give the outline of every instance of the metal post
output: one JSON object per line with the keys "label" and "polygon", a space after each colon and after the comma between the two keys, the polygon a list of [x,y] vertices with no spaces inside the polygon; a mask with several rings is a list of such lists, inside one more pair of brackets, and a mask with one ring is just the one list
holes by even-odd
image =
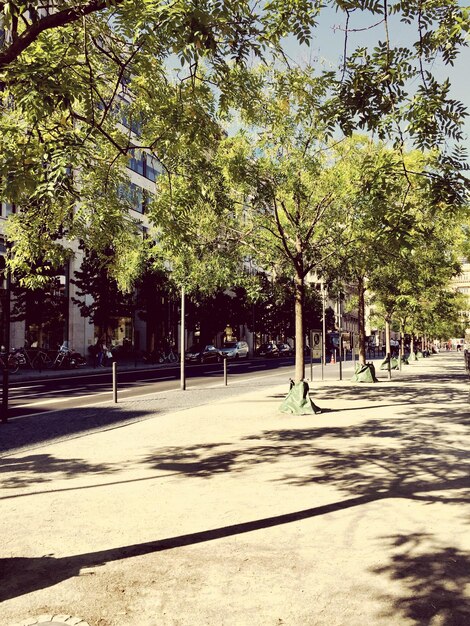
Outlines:
{"label": "metal post", "polygon": [[226,387],[228,383],[227,376],[227,357],[224,356],[223,358],[223,362],[224,380],[224,384]]}
{"label": "metal post", "polygon": [[338,307],[338,319],[339,351],[339,380],[342,381],[342,338],[341,321],[342,323],[341,316],[341,295],[339,292],[337,301]]}
{"label": "metal post", "polygon": [[7,362],[3,371],[2,390],[2,407],[1,405],[2,416],[1,423],[8,423],[8,408],[9,376],[8,365]]}
{"label": "metal post", "polygon": [[313,331],[310,331],[310,381],[313,381]]}
{"label": "metal post", "polygon": [[4,326],[4,331],[3,335],[5,350],[5,366],[3,371],[2,390],[1,417],[1,423],[8,423],[9,385],[9,379],[8,360],[10,349],[10,321],[11,315],[10,308],[11,286],[11,274],[8,265],[5,263],[6,292],[5,297]]}
{"label": "metal post", "polygon": [[185,365],[185,300],[185,288],[183,285],[181,288],[181,308],[180,331],[180,390],[186,390]]}
{"label": "metal post", "polygon": [[112,366],[112,377],[113,391],[113,395],[114,403],[117,403],[117,365],[116,361],[113,361]]}
{"label": "metal post", "polygon": [[321,376],[323,382],[324,378],[324,367],[326,364],[326,319],[325,310],[326,306],[325,305],[325,287],[323,281],[322,283],[322,341],[322,372]]}
{"label": "metal post", "polygon": [[387,352],[387,351],[390,347],[390,340],[391,336],[390,327],[390,323],[387,319],[385,325],[386,335],[385,339],[386,351],[386,358],[388,361],[388,368],[387,366],[388,373],[388,377],[389,381],[392,377],[391,372],[391,359],[392,357],[391,352]]}

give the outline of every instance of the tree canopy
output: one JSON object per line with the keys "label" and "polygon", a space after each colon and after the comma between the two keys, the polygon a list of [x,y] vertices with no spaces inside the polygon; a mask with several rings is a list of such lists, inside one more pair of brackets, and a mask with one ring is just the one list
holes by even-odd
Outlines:
{"label": "tree canopy", "polygon": [[[131,289],[146,262],[143,222],[150,219],[158,264],[171,267],[175,282],[195,291],[233,285],[235,275],[249,255],[277,276],[296,277],[299,303],[304,299],[304,278],[341,244],[347,247],[354,232],[348,229],[364,207],[354,206],[353,181],[361,180],[362,197],[372,202],[380,216],[360,213],[363,234],[356,238],[357,250],[410,249],[418,220],[408,209],[415,180],[422,178],[436,213],[466,204],[468,196],[463,139],[464,106],[453,98],[449,79],[437,79],[435,65],[451,66],[466,43],[470,14],[457,0],[410,1],[376,0],[274,0],[260,3],[243,0],[180,0],[170,3],[155,0],[21,1],[0,1],[0,193],[0,199],[18,205],[20,210],[8,218],[5,234],[11,244],[10,267],[25,286],[45,285],[53,269],[64,265],[80,240],[90,256],[120,289]],[[298,68],[286,55],[285,38],[292,35],[299,45],[308,45],[319,30],[331,27],[332,12],[344,35],[337,64]],[[146,197],[146,219],[132,212],[126,168],[135,150],[142,150],[160,164],[161,174],[156,186],[157,197]],[[395,150],[365,159],[359,179],[353,163],[331,145],[359,129]],[[412,146],[433,155],[426,168],[417,168],[406,156]],[[271,73],[271,94],[262,88]],[[297,337],[300,352],[304,333],[299,329]],[[366,256],[356,251],[356,260],[364,263]]]}

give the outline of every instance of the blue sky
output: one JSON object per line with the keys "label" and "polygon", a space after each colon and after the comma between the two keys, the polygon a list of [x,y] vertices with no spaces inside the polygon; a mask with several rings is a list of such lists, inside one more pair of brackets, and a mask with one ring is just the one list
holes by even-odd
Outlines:
{"label": "blue sky", "polygon": [[[344,18],[339,14],[329,9],[324,9],[322,13],[321,24],[316,30],[310,47],[300,46],[293,36],[285,40],[285,48],[288,55],[292,60],[301,64],[309,63],[313,65],[323,63],[326,68],[336,68],[341,62],[344,46]],[[439,81],[449,77],[452,85],[451,96],[464,104],[467,108],[469,115],[466,119],[465,128],[467,150],[470,154],[470,46],[462,49],[453,67],[445,64],[441,61],[437,61],[429,68]],[[357,31],[348,35],[348,51],[350,52],[359,45],[374,46],[377,41],[385,39],[383,25],[369,29],[379,19],[369,16],[365,17],[364,13],[356,12],[352,17],[349,26]],[[395,19],[389,22],[389,31],[392,45],[398,45],[409,46],[416,38],[416,31]]]}

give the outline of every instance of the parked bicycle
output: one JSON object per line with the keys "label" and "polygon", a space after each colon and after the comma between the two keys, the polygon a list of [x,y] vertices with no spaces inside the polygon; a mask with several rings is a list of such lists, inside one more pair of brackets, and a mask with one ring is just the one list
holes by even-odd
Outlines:
{"label": "parked bicycle", "polygon": [[143,352],[143,360],[148,363],[155,364],[171,363],[175,363],[178,359],[178,355],[170,348],[167,354],[162,350],[155,349],[150,352]]}
{"label": "parked bicycle", "polygon": [[38,369],[39,371],[52,367],[52,360],[47,352],[42,349],[28,349],[24,347],[12,350],[14,356],[17,358],[20,366],[27,366],[33,369]]}
{"label": "parked bicycle", "polygon": [[14,374],[19,370],[19,363],[17,358],[11,353],[7,355],[7,353],[1,350],[0,355],[0,366],[4,371],[7,366],[9,373]]}

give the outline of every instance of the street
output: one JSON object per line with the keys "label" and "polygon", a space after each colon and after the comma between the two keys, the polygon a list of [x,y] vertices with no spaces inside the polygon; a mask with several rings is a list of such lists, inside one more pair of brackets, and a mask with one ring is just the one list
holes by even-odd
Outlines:
{"label": "street", "polygon": [[[30,372],[22,372],[18,375],[10,375],[9,410],[9,419],[29,416],[50,411],[83,406],[112,398],[112,373],[111,368],[92,370],[88,367],[86,371],[72,370],[55,375],[52,370],[31,378]],[[154,367],[122,368],[118,367],[118,398],[128,399],[157,391],[166,391],[180,388],[180,369],[179,364]],[[253,359],[228,362],[228,379],[244,380],[254,375],[281,370],[281,374],[287,380],[292,374],[294,360],[291,356],[274,359]],[[206,385],[209,378],[213,384],[223,384],[223,363],[202,364],[186,364],[185,369],[188,387]],[[328,364],[324,369],[324,378],[329,381],[339,377],[339,364],[332,365]],[[313,363],[313,381],[321,381],[322,371],[320,363]],[[353,366],[352,361],[342,363],[343,374],[346,378],[352,376]],[[311,379],[311,364],[307,358],[305,370],[306,378]]]}

